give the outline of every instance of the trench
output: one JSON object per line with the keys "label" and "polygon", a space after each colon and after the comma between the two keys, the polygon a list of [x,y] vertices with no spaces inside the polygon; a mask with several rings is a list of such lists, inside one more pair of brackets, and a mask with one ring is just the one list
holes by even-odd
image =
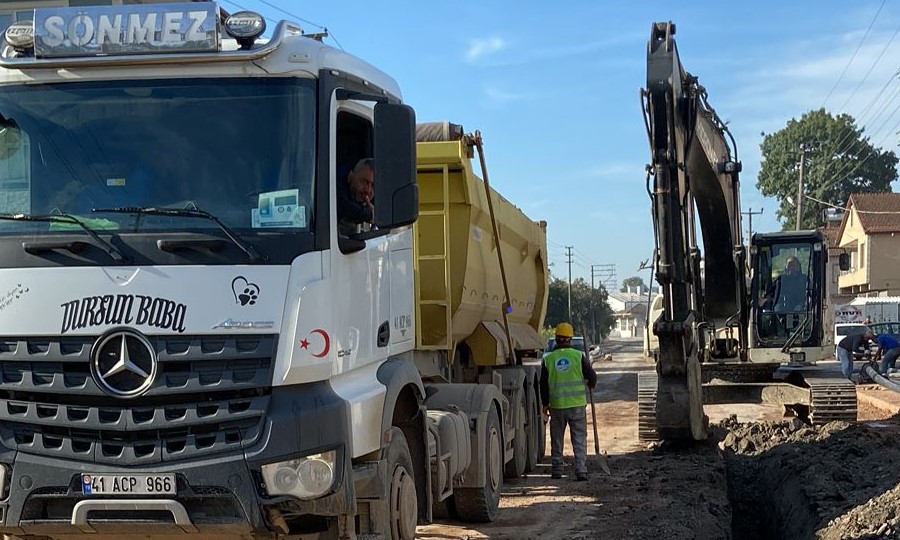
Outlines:
{"label": "trench", "polygon": [[803,491],[799,476],[784,470],[777,464],[760,461],[758,457],[732,454],[725,458],[727,492],[732,512],[731,530],[734,540],[755,540],[761,538],[776,540],[800,539],[813,537],[819,518]]}
{"label": "trench", "polygon": [[818,428],[787,423],[744,425],[728,432],[723,440],[727,497],[731,508],[731,531],[733,540],[746,540],[762,538],[777,540],[820,538],[826,540],[852,538],[900,538],[900,485],[895,466],[900,459],[900,423],[897,416],[878,421],[851,424],[837,422]]}

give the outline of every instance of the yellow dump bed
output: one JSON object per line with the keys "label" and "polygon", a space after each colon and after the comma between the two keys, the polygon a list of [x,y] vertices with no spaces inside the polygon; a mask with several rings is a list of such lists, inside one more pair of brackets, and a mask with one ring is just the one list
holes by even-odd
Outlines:
{"label": "yellow dump bed", "polygon": [[[461,127],[450,124],[437,124],[443,127],[443,134],[420,125],[417,153],[420,211],[414,234],[417,306],[417,348],[453,351],[462,344],[469,348],[476,363],[482,365],[500,365],[508,362],[508,347],[502,313],[505,297],[484,181],[473,172],[471,139],[463,137]],[[491,189],[511,305],[508,317],[513,346],[520,355],[538,352],[543,346],[540,332],[545,317],[549,285],[548,276],[545,223],[532,221],[520,210]]]}

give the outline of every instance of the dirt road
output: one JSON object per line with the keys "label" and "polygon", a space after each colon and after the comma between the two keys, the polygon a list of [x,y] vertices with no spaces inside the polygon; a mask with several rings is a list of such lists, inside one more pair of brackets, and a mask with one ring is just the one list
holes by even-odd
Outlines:
{"label": "dirt road", "polygon": [[[588,428],[589,482],[576,482],[572,479],[551,480],[546,462],[534,475],[505,483],[499,516],[495,522],[487,524],[438,523],[419,528],[419,538],[436,540],[466,538],[566,540],[602,538],[619,539],[666,538],[670,540],[750,538],[779,538],[775,536],[754,536],[754,531],[770,530],[759,523],[744,519],[746,509],[764,512],[759,500],[729,489],[728,477],[752,484],[743,472],[758,469],[769,454],[741,453],[763,443],[767,436],[774,446],[783,434],[772,423],[782,421],[782,408],[776,406],[746,405],[708,406],[706,410],[712,425],[734,416],[707,442],[682,448],[668,447],[651,450],[637,442],[637,372],[653,368],[640,354],[640,342],[625,342],[613,355],[613,361],[597,365],[598,386],[595,392],[600,430],[600,445],[608,454],[612,476],[603,474],[593,453],[593,439]],[[719,444],[731,431],[741,434],[739,422],[752,422],[751,426],[771,426],[747,431],[742,437],[727,439],[729,443],[743,446],[731,448]],[[815,530],[818,525],[815,512],[805,517],[803,531]],[[792,474],[770,463],[766,472],[774,478]],[[866,412],[871,419],[887,416],[875,410]],[[889,486],[879,486],[869,492],[886,493]],[[735,503],[742,512],[734,516]],[[845,500],[850,488],[843,486]],[[886,423],[897,426],[894,418]],[[786,502],[803,500],[798,496]],[[820,455],[819,461],[830,462]]]}

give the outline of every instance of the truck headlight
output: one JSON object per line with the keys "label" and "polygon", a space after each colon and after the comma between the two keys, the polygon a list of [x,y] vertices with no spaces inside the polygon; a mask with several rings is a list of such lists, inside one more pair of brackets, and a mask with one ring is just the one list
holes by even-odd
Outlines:
{"label": "truck headlight", "polygon": [[329,492],[333,485],[335,478],[334,468],[337,452],[331,451],[289,460],[265,465],[261,468],[267,493],[271,495],[288,495],[304,499],[311,499],[319,497]]}

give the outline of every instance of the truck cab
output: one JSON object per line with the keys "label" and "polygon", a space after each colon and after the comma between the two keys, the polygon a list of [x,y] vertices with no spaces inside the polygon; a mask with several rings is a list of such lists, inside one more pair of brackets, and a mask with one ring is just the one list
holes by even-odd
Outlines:
{"label": "truck cab", "polygon": [[[0,532],[26,537],[89,533],[124,538],[141,522],[141,535],[204,532],[220,538],[270,537],[307,530],[328,537],[355,535],[358,500],[379,500],[384,482],[401,484],[406,512],[393,524],[394,538],[409,536],[419,516],[417,496],[428,483],[424,436],[408,443],[417,457],[406,457],[407,476],[383,479],[392,422],[416,423],[424,434],[424,418],[416,401],[392,417],[396,402],[425,394],[418,374],[387,361],[410,352],[413,305],[411,227],[418,213],[415,171],[415,120],[394,79],[363,61],[327,46],[292,23],[280,22],[265,40],[265,19],[249,11],[228,16],[213,2],[36,9],[33,21],[20,21],[7,30],[0,61],[0,285],[9,302],[0,311],[0,363],[12,376],[0,380],[0,492],[5,491]],[[338,167],[365,158],[376,160],[374,202],[378,210],[366,231],[342,236],[337,229]]]}

